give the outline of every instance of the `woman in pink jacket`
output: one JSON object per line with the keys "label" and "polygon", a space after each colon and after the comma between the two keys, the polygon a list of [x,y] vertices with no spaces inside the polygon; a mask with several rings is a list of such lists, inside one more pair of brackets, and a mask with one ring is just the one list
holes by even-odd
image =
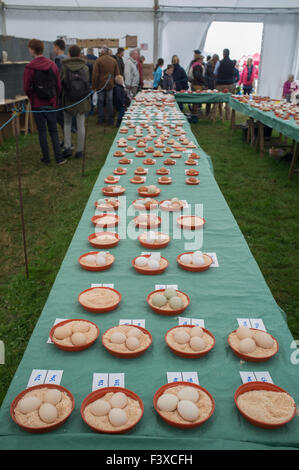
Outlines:
{"label": "woman in pink jacket", "polygon": [[249,95],[252,91],[253,87],[253,82],[256,76],[256,68],[253,64],[253,59],[248,57],[247,62],[242,71],[239,83],[241,85],[243,85],[243,91],[244,95],[247,94]]}

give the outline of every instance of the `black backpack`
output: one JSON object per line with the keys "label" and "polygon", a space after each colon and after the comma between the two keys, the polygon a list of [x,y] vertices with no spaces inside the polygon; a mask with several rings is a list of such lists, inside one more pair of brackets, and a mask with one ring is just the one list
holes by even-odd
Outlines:
{"label": "black backpack", "polygon": [[78,101],[86,97],[89,92],[90,85],[89,84],[89,78],[87,78],[86,70],[83,66],[82,68],[76,71],[72,71],[67,68],[66,73],[66,77],[64,83],[64,90],[65,94],[69,101],[74,102]]}
{"label": "black backpack", "polygon": [[39,98],[49,100],[56,96],[57,92],[57,82],[56,77],[51,67],[47,70],[34,70],[33,85],[33,91]]}

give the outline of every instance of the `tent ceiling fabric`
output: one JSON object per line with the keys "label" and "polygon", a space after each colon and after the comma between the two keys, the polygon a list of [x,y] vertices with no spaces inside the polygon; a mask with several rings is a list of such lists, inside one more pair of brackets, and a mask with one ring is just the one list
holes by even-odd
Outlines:
{"label": "tent ceiling fabric", "polygon": [[[264,26],[258,93],[276,98],[281,97],[281,88],[289,73],[293,73],[299,79],[299,0],[293,0],[230,0],[216,0],[212,2],[201,0],[159,0],[159,14],[154,15],[154,0],[127,0],[124,7],[123,0],[51,0],[5,0],[4,7],[6,26],[6,34],[18,37],[39,37],[45,40],[55,40],[58,35],[81,38],[110,37],[122,38],[127,34],[138,36],[138,43],[146,43],[150,46],[144,53],[147,62],[153,62],[154,38],[154,22],[158,29],[156,50],[159,57],[163,57],[167,64],[174,53],[180,57],[182,65],[186,67],[191,60],[194,48],[203,49],[209,28],[213,21],[244,22],[262,22]],[[288,8],[291,13],[283,14]],[[227,46],[224,39],[223,47]]]}

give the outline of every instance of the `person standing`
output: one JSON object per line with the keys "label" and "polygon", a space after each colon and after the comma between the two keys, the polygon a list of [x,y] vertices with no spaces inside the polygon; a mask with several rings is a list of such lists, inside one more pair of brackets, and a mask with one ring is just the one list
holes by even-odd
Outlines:
{"label": "person standing", "polygon": [[65,148],[63,152],[63,157],[67,158],[72,156],[71,143],[71,129],[72,117],[76,118],[77,130],[77,150],[75,156],[77,158],[81,158],[83,154],[85,138],[85,115],[90,109],[90,103],[89,99],[83,100],[89,93],[90,89],[90,74],[84,58],[80,57],[80,47],[76,45],[69,46],[69,58],[63,61],[61,70],[62,98],[63,106],[67,107],[81,100],[82,101],[76,105],[64,110],[64,136]]}
{"label": "person standing", "polygon": [[139,81],[138,88],[139,90],[143,88],[144,84],[143,79],[143,62],[142,57],[144,56],[140,56],[140,49],[138,48],[136,49],[137,53],[137,57],[136,62],[137,60],[137,66],[139,74]]}
{"label": "person standing", "polygon": [[125,51],[125,49],[121,47],[119,47],[115,56],[114,57],[116,60],[117,61],[120,74],[120,75],[124,76],[124,63],[123,59]]}
{"label": "person standing", "polygon": [[162,67],[163,67],[164,62],[163,58],[159,58],[155,67],[153,75],[154,76],[153,83],[153,89],[156,90],[157,90],[161,82],[163,71]]}
{"label": "person standing", "polygon": [[166,69],[164,73],[162,84],[163,91],[164,90],[170,91],[175,90],[175,85],[173,77],[174,66],[172,64],[168,64]]}
{"label": "person standing", "polygon": [[[205,85],[204,72],[204,68],[203,61],[204,57],[199,50],[194,50],[194,57],[193,61],[191,61],[188,72],[188,79],[191,83],[191,90],[193,91],[202,90]],[[198,115],[202,106],[201,104],[194,104],[191,108],[191,113],[194,115]]]}
{"label": "person standing", "polygon": [[241,74],[239,82],[240,85],[243,85],[243,91],[244,95],[246,94],[250,95],[252,91],[253,87],[253,83],[256,76],[256,68],[253,64],[253,59],[248,57],[247,62],[242,71]]}
{"label": "person standing", "polygon": [[[226,90],[232,94],[235,90],[235,84],[234,80],[235,72],[235,62],[229,58],[230,53],[229,49],[223,49],[223,59],[217,63],[214,70],[214,74],[216,75],[216,88],[220,91]],[[225,107],[226,119],[229,119],[230,112],[228,103],[225,103]],[[222,103],[219,103],[219,111],[222,119]]]}
{"label": "person standing", "polygon": [[179,58],[176,54],[172,56],[173,74],[173,78],[175,85],[175,89],[178,91],[184,90],[188,90],[188,80],[187,75],[184,69],[179,63]]}
{"label": "person standing", "polygon": [[48,165],[50,162],[50,157],[47,139],[47,128],[50,135],[54,152],[56,163],[60,165],[66,162],[61,153],[57,129],[57,115],[56,111],[59,101],[59,97],[61,90],[61,83],[57,66],[53,61],[43,56],[44,43],[37,39],[31,39],[28,43],[29,52],[33,60],[25,66],[23,81],[25,94],[29,97],[32,110],[35,111],[34,115],[39,137],[39,141],[43,156],[40,161]]}
{"label": "person standing", "polygon": [[283,98],[287,100],[287,102],[297,103],[298,93],[299,88],[298,85],[294,79],[294,75],[289,73],[288,77],[288,81],[284,82],[283,89]]}
{"label": "person standing", "polygon": [[87,55],[86,57],[88,61],[92,61],[94,62],[96,61],[98,57],[94,54],[94,52],[93,48],[88,48],[87,51]]}
{"label": "person standing", "polygon": [[103,124],[104,120],[104,107],[106,102],[107,120],[108,125],[114,125],[113,106],[113,90],[115,82],[114,81],[116,75],[119,75],[119,69],[115,58],[109,55],[109,49],[104,46],[101,50],[101,55],[96,61],[94,65],[92,79],[92,86],[94,91],[97,91],[105,86],[105,89],[98,93],[98,120],[97,124]]}
{"label": "person standing", "polygon": [[[216,86],[216,78],[214,72],[215,67],[219,60],[219,56],[216,54],[214,54],[211,59],[207,62],[205,69],[205,79],[208,90],[214,90]],[[211,103],[207,103],[206,106],[206,115],[209,116],[211,109]]]}
{"label": "person standing", "polygon": [[124,73],[125,85],[127,89],[128,93],[130,99],[134,97],[136,95],[140,80],[140,76],[139,74],[137,62],[138,54],[137,50],[132,50],[128,59],[125,64]]}
{"label": "person standing", "polygon": [[[65,41],[62,39],[57,39],[57,40],[53,42],[53,49],[55,56],[54,61],[58,68],[59,73],[60,73],[62,61],[66,59],[68,57],[65,53],[66,45],[65,46]],[[60,126],[63,132],[64,124],[64,120],[63,111],[58,111],[57,114],[57,122]],[[59,107],[61,107],[62,106],[61,95],[59,98]],[[63,141],[61,145],[62,147],[63,145]]]}
{"label": "person standing", "polygon": [[124,115],[126,109],[129,104],[129,99],[125,90],[123,77],[121,75],[117,75],[115,78],[115,82],[116,84],[113,90],[113,103],[115,107],[118,112],[118,116],[116,124],[116,127],[119,127],[122,119]]}

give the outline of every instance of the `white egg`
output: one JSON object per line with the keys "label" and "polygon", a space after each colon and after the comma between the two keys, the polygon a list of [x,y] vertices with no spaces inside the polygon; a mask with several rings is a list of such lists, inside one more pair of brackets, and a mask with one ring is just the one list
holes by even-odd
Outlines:
{"label": "white egg", "polygon": [[90,325],[86,322],[79,322],[72,325],[72,329],[73,333],[78,332],[85,333],[89,331],[90,327]]}
{"label": "white egg", "polygon": [[31,412],[39,408],[42,402],[41,401],[38,397],[30,396],[32,397],[26,397],[25,395],[25,397],[21,399],[18,403],[18,408],[21,413],[26,414]]}
{"label": "white egg", "polygon": [[56,420],[58,413],[56,408],[53,404],[49,403],[45,403],[41,405],[39,409],[39,415],[42,421],[43,421],[48,424],[52,423]]}
{"label": "white egg", "polygon": [[124,408],[127,404],[128,403],[127,396],[122,392],[115,392],[110,400],[110,401],[112,408]]}
{"label": "white egg", "polygon": [[158,408],[162,411],[173,411],[177,408],[178,400],[177,396],[173,394],[169,393],[166,392],[158,398],[157,403]]}
{"label": "white egg", "polygon": [[122,426],[127,423],[128,419],[127,415],[124,410],[123,410],[119,408],[114,408],[110,410],[109,415],[109,419],[110,423],[114,426]]}
{"label": "white egg", "polygon": [[129,349],[133,351],[137,349],[140,345],[140,343],[139,339],[133,336],[126,338],[126,345],[128,348]]}
{"label": "white egg", "polygon": [[147,223],[148,219],[148,218],[147,214],[141,214],[138,216],[138,220],[139,224],[140,222],[145,223],[143,222]]}
{"label": "white egg", "polygon": [[131,337],[141,338],[139,337],[144,333],[138,328],[134,327],[130,329],[127,335],[128,338]]}
{"label": "white egg", "polygon": [[67,337],[71,336],[72,332],[71,328],[68,326],[63,326],[55,328],[54,333],[55,338],[59,339],[57,340],[62,340],[66,338]]}
{"label": "white egg", "polygon": [[199,394],[198,389],[197,391],[195,387],[187,386],[183,388],[178,392],[178,396],[179,400],[189,400],[195,403],[199,400]]}
{"label": "white egg", "polygon": [[240,326],[236,331],[236,333],[237,337],[241,340],[245,338],[251,338],[253,337],[253,333],[251,329],[250,331],[250,328],[244,326]]}
{"label": "white egg", "polygon": [[254,340],[251,338],[247,338],[249,337],[242,339],[239,344],[239,352],[247,354],[253,352],[256,348],[256,344]]}
{"label": "white egg", "polygon": [[190,347],[195,351],[201,351],[205,349],[206,348],[206,344],[203,338],[202,338],[198,336],[193,336],[190,341]]}
{"label": "white egg", "polygon": [[103,399],[97,399],[99,400],[95,400],[91,405],[90,410],[93,415],[98,416],[104,416],[108,414],[111,409],[111,406],[109,402]]}
{"label": "white egg", "polygon": [[203,253],[201,251],[197,250],[198,251],[194,251],[193,254],[193,255],[198,256],[203,256]]}
{"label": "white egg", "polygon": [[105,256],[101,253],[100,253],[96,255],[96,264],[99,266],[105,266],[106,264],[106,256]]}
{"label": "white egg", "polygon": [[161,256],[159,252],[155,252],[151,253],[149,260],[155,260],[159,262],[160,262]]}
{"label": "white egg", "polygon": [[254,339],[257,345],[265,349],[270,349],[272,348],[274,344],[274,340],[273,339],[270,335],[265,332],[259,331],[254,334]]}
{"label": "white egg", "polygon": [[178,404],[177,408],[180,415],[185,420],[193,422],[194,421],[199,417],[199,410],[198,408],[192,401],[188,400],[180,400]]}
{"label": "white egg", "polygon": [[184,303],[182,299],[178,296],[174,296],[169,299],[169,305],[173,310],[177,310],[183,307]]}
{"label": "white egg", "polygon": [[190,335],[182,328],[176,328],[173,336],[175,341],[180,344],[185,344],[190,341]]}
{"label": "white egg", "polygon": [[169,238],[165,235],[163,234],[161,234],[156,237],[156,241],[159,243],[161,243],[167,240]]}
{"label": "white egg", "polygon": [[157,189],[156,186],[152,185],[151,185],[147,187],[149,188],[148,189],[147,191],[149,194],[154,193],[155,193]]}
{"label": "white egg", "polygon": [[202,337],[204,332],[202,328],[198,326],[195,326],[191,328],[190,335],[192,337]]}
{"label": "white egg", "polygon": [[88,255],[84,257],[84,261],[87,263],[91,263],[91,264],[96,262],[96,256],[94,255]]}
{"label": "white egg", "polygon": [[195,266],[203,266],[205,263],[205,261],[203,257],[198,255],[194,255],[193,253],[192,258],[192,264]]}
{"label": "white egg", "polygon": [[155,232],[151,231],[149,231],[146,235],[146,240],[148,243],[152,243],[156,240],[156,236]]}
{"label": "white egg", "polygon": [[184,254],[180,256],[180,261],[184,264],[191,264],[192,262],[192,255],[186,254]]}
{"label": "white egg", "polygon": [[71,342],[76,346],[81,346],[85,344],[86,344],[87,340],[85,334],[81,332],[75,332],[71,337]]}
{"label": "white egg", "polygon": [[148,265],[149,269],[158,269],[160,268],[160,264],[157,260],[151,259],[148,261]]}
{"label": "white egg", "polygon": [[171,205],[171,201],[169,200],[165,200],[162,204],[163,206],[168,207]]}
{"label": "white egg", "polygon": [[171,199],[172,204],[174,202],[179,202],[179,199],[175,197]]}
{"label": "white egg", "polygon": [[49,389],[46,393],[44,397],[44,402],[50,403],[54,405],[58,404],[61,400],[62,398],[62,394],[60,390],[54,389]]}
{"label": "white egg", "polygon": [[147,266],[148,262],[148,258],[142,256],[135,258],[135,262],[136,266],[141,267]]}
{"label": "white egg", "polygon": [[113,331],[110,337],[110,342],[118,344],[121,344],[125,342],[126,341],[126,337],[123,333],[119,331],[115,331],[114,333]]}

